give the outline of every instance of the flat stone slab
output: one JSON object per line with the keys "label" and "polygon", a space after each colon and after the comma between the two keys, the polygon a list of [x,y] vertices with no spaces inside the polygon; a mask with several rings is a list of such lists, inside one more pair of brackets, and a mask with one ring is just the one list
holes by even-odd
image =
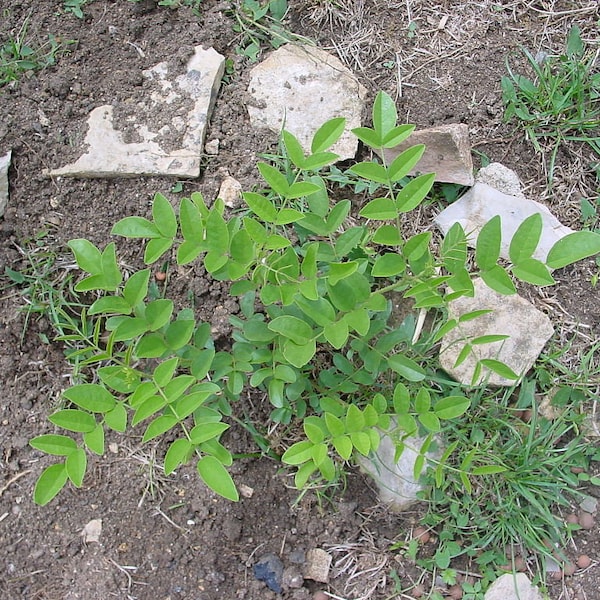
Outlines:
{"label": "flat stone slab", "polygon": [[303,45],[287,44],[272,52],[268,58],[251,70],[248,92],[250,97],[247,108],[252,126],[259,128],[267,128],[277,134],[284,128],[297,137],[305,151],[309,153],[313,135],[321,125],[331,118],[346,117],[346,130],[339,141],[331,149],[343,160],[353,158],[357,152],[358,140],[349,130],[361,126],[361,118],[367,91],[339,59],[318,48]]}
{"label": "flat stone slab", "polygon": [[506,573],[498,578],[488,589],[484,596],[484,600],[543,600],[543,596],[537,587],[532,584],[527,576],[523,573]]}
{"label": "flat stone slab", "polygon": [[[496,359],[506,364],[518,375],[523,375],[529,370],[554,332],[550,319],[525,299],[516,294],[508,296],[499,294],[488,287],[479,277],[474,280],[475,297],[462,297],[450,302],[448,307],[449,319],[455,319],[467,313],[491,308],[492,312],[460,324],[442,338],[439,358],[442,368],[453,377],[465,385],[471,385],[477,362],[482,359]],[[461,351],[469,340],[486,335],[509,335],[506,340],[473,346],[475,354],[471,353],[458,367],[454,366]],[[516,384],[514,380],[504,378],[484,367],[476,384],[486,381],[491,385],[510,386]]]}
{"label": "flat stone slab", "polygon": [[12,151],[10,151],[5,155],[0,158],[0,217],[3,216],[9,201],[9,191],[8,172],[10,165]]}
{"label": "flat stone slab", "polygon": [[535,213],[540,213],[543,222],[542,237],[532,257],[545,262],[549,251],[556,242],[563,237],[573,232],[573,230],[561,224],[544,205],[532,200],[505,194],[484,183],[476,183],[465,195],[442,211],[434,220],[445,235],[454,223],[459,222],[467,234],[469,245],[474,246],[478,235],[484,225],[494,216],[500,215],[502,236],[501,251],[501,256],[509,261],[508,249],[513,236],[520,224],[528,217]]}
{"label": "flat stone slab", "polygon": [[408,139],[394,148],[384,150],[385,159],[388,164],[402,152],[412,146],[425,143],[426,149],[423,156],[415,168],[408,174],[413,175],[434,172],[436,176],[435,181],[471,186],[474,182],[473,166],[469,136],[468,126],[463,124],[449,124],[441,126],[419,130],[412,133]]}
{"label": "flat stone slab", "polygon": [[[162,175],[184,177],[199,177],[200,163],[206,128],[224,70],[225,58],[212,48],[207,50],[197,45],[184,73],[171,73],[165,61],[143,72],[148,89],[148,96],[122,126],[115,124],[115,106],[106,105],[95,108],[88,117],[88,131],[83,142],[87,149],[74,163],[45,172],[50,176],[97,177],[116,177],[144,175]],[[126,139],[133,136],[138,139],[132,141]],[[157,129],[156,123],[165,123]]]}

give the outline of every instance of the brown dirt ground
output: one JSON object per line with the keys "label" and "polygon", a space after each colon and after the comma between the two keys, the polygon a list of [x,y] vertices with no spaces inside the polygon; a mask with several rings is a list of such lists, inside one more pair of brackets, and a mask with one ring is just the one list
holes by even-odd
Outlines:
{"label": "brown dirt ground", "polygon": [[[70,368],[59,345],[41,341],[52,333],[46,320],[33,318],[25,330],[22,296],[3,279],[0,301],[0,368],[3,397],[0,406],[0,598],[14,600],[198,599],[308,599],[317,589],[326,589],[335,598],[411,598],[395,594],[390,572],[396,571],[406,588],[420,575],[416,568],[389,548],[391,542],[408,538],[419,512],[389,515],[360,474],[349,474],[346,488],[327,502],[312,490],[302,495],[291,488],[290,474],[269,458],[240,460],[231,471],[237,483],[252,487],[255,494],[234,505],[213,495],[199,481],[190,466],[165,479],[159,468],[164,445],[141,447],[135,436],[111,436],[112,452],[93,460],[82,490],[66,489],[45,509],[32,504],[32,490],[38,475],[49,461],[27,445],[30,438],[50,430],[46,418],[69,382]],[[206,158],[203,176],[197,181],[183,181],[183,193],[199,190],[212,200],[226,169],[248,189],[256,182],[256,156],[275,147],[275,137],[250,128],[244,102],[248,67],[235,53],[236,40],[226,2],[203,0],[200,19],[186,9],[157,8],[152,1],[96,0],[84,6],[85,20],[61,12],[60,0],[0,0],[0,41],[7,39],[28,19],[28,39],[43,42],[49,33],[77,42],[55,65],[0,91],[0,154],[14,151],[10,177],[10,205],[0,225],[0,270],[24,267],[19,248],[43,229],[49,232],[44,243],[62,254],[67,240],[84,236],[98,244],[106,243],[112,223],[130,214],[146,215],[154,192],[169,194],[174,182],[163,178],[100,180],[46,179],[41,171],[71,161],[87,113],[98,105],[135,96],[140,71],[168,57],[184,56],[191,46],[203,43],[232,59],[236,70],[219,94],[207,139],[220,139],[220,155]],[[356,73],[373,97],[380,88],[396,97],[401,117],[421,127],[453,122],[468,123],[474,148],[518,171],[530,196],[545,202],[566,225],[579,228],[579,197],[596,198],[598,186],[587,167],[588,158],[577,148],[567,148],[559,157],[555,189],[547,193],[539,155],[502,120],[500,78],[505,72],[505,57],[522,66],[519,44],[535,51],[561,49],[569,26],[578,23],[585,39],[598,40],[600,9],[596,0],[480,1],[293,0],[287,20],[288,29],[311,38],[341,58]],[[556,342],[576,336],[569,360],[576,371],[578,357],[600,334],[600,300],[589,282],[594,272],[593,261],[585,261],[557,275],[561,284],[535,298],[557,324]],[[331,550],[335,563],[329,587],[309,581],[278,596],[253,578],[251,565],[258,555],[274,551],[291,568],[300,553],[316,546]],[[222,289],[205,283],[200,270],[175,276],[172,290],[183,301],[193,294],[198,315],[226,334],[228,314],[238,309]],[[593,566],[549,587],[551,600],[597,599],[599,588],[600,538],[597,525],[575,537],[572,552],[590,554]],[[257,452],[244,429],[233,426],[226,442],[236,452]],[[84,544],[79,533],[92,518],[104,521],[100,543]],[[246,412],[260,411],[260,398],[246,398]],[[128,259],[140,262],[139,249],[130,246]]]}

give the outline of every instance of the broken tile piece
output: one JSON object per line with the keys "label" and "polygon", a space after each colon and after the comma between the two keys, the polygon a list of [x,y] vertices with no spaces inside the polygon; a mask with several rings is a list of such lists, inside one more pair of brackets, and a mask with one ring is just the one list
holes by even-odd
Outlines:
{"label": "broken tile piece", "polygon": [[306,560],[304,574],[305,579],[310,579],[322,583],[328,583],[329,579],[329,573],[332,560],[332,556],[324,550],[319,548],[314,548],[307,551],[306,556]]}
{"label": "broken tile piece", "polygon": [[[135,122],[125,124],[141,141],[126,141],[123,131],[115,127],[113,105],[106,105],[95,108],[90,114],[88,120],[88,131],[83,144],[89,149],[74,163],[46,172],[49,176],[104,177],[147,175],[168,175],[184,177],[198,177],[200,172],[200,163],[206,128],[224,70],[225,58],[212,48],[207,50],[197,45],[184,74],[170,73],[166,62],[162,62],[143,72],[149,88],[148,96],[136,112]],[[151,121],[143,122],[144,117],[160,111],[162,121],[168,122],[157,131],[154,123],[158,121],[154,116]],[[175,114],[174,107],[188,102],[191,106],[185,119]],[[174,139],[180,141],[180,147],[169,149],[166,144],[172,145]]]}
{"label": "broken tile piece", "polygon": [[10,151],[5,155],[0,158],[0,217],[3,216],[9,201],[9,191],[8,172],[10,165],[12,151]]}
{"label": "broken tile piece", "polygon": [[360,126],[366,91],[356,78],[337,58],[318,48],[303,45],[287,44],[274,51],[268,58],[252,69],[248,91],[251,99],[247,107],[252,125],[258,128],[267,128],[278,134],[284,128],[296,136],[305,151],[309,152],[313,136],[317,129],[328,120],[335,117],[346,117],[346,129],[340,140],[331,148],[342,160],[355,157],[359,141],[349,130]]}
{"label": "broken tile piece", "polygon": [[[525,299],[516,294],[507,296],[499,294],[488,287],[479,277],[474,280],[475,297],[462,297],[450,302],[448,309],[448,319],[457,319],[462,315],[473,311],[491,309],[492,312],[462,323],[445,335],[441,342],[440,363],[443,369],[453,377],[465,385],[471,385],[478,359],[495,359],[507,364],[517,375],[523,375],[529,370],[554,332],[550,319]],[[505,340],[476,346],[475,353],[471,353],[458,367],[454,366],[459,355],[468,340],[484,335],[509,335]],[[514,385],[515,381],[500,376],[484,367],[477,382],[487,381],[490,385],[505,386]]]}
{"label": "broken tile piece", "polygon": [[501,229],[502,233],[501,254],[504,259],[509,259],[508,251],[511,240],[520,224],[528,217],[535,213],[542,215],[543,226],[541,239],[532,257],[545,262],[549,251],[558,240],[574,231],[561,224],[544,205],[534,201],[505,194],[484,183],[476,183],[473,187],[457,201],[446,208],[433,220],[445,234],[455,222],[459,222],[468,236],[469,245],[473,246],[478,234],[483,226],[493,217],[497,215],[501,216]]}
{"label": "broken tile piece", "polygon": [[474,182],[472,157],[467,124],[448,124],[435,127],[414,131],[410,137],[396,147],[384,150],[385,159],[388,164],[402,152],[412,146],[425,143],[426,149],[422,158],[410,174],[427,173],[434,172],[436,176],[435,181],[471,186]]}

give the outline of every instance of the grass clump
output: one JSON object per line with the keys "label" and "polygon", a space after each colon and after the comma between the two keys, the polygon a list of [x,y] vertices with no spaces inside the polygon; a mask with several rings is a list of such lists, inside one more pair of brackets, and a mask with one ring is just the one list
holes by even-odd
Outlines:
{"label": "grass clump", "polygon": [[68,40],[63,40],[49,33],[46,42],[36,44],[28,38],[28,18],[23,23],[16,34],[0,43],[0,88],[12,82],[18,81],[25,73],[38,71],[55,64],[59,55],[67,50],[72,41]]}
{"label": "grass clump", "polygon": [[585,142],[592,150],[596,157],[600,157],[600,72],[597,65],[599,51],[592,52],[587,50],[581,38],[581,32],[578,26],[573,26],[568,35],[565,51],[561,55],[532,54],[525,48],[523,52],[534,75],[532,79],[516,73],[507,65],[509,76],[502,78],[503,99],[505,106],[505,121],[515,119],[519,128],[523,129],[538,152],[545,154],[549,150],[550,155],[547,166],[549,182],[552,183],[557,151],[565,141]]}

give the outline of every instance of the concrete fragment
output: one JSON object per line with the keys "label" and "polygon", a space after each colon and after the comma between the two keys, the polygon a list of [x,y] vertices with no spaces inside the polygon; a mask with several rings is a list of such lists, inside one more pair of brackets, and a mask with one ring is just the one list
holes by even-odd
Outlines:
{"label": "concrete fragment", "polygon": [[426,149],[424,155],[410,174],[426,173],[435,172],[437,181],[470,186],[474,183],[472,155],[467,124],[448,124],[436,127],[415,131],[409,138],[399,145],[393,148],[384,150],[385,159],[388,164],[402,152],[412,146],[425,143]]}
{"label": "concrete fragment", "polygon": [[494,162],[479,170],[475,178],[476,182],[482,183],[486,184],[503,193],[521,198],[525,198],[522,189],[522,183],[516,172],[500,163]]}
{"label": "concrete fragment", "polygon": [[5,155],[0,158],[0,217],[3,216],[9,201],[9,191],[8,172],[10,164],[12,151],[10,151]]}
{"label": "concrete fragment", "polygon": [[[381,440],[378,449],[367,457],[359,456],[358,463],[362,470],[372,477],[378,488],[380,501],[389,505],[390,509],[396,512],[400,512],[407,509],[417,501],[417,494],[424,489],[420,482],[414,478],[414,468],[421,446],[426,439],[414,436],[403,440],[404,448],[398,460],[395,462],[396,444],[392,433],[380,432]],[[427,457],[432,457],[432,453],[428,453]],[[392,422],[392,429],[397,426]]]}
{"label": "concrete fragment", "polygon": [[218,155],[220,146],[220,139],[216,138],[206,142],[205,147],[205,151],[207,155]]}
{"label": "concrete fragment", "polygon": [[474,246],[478,235],[482,227],[494,216],[500,215],[502,232],[501,255],[505,259],[509,260],[508,249],[513,236],[520,224],[528,217],[535,213],[540,213],[543,224],[541,239],[532,257],[545,262],[549,251],[558,240],[574,231],[561,224],[544,205],[534,201],[505,194],[484,183],[476,183],[473,187],[457,201],[446,208],[433,220],[445,234],[455,222],[459,222],[468,235],[469,245]]}
{"label": "concrete fragment", "polygon": [[329,119],[336,117],[346,117],[346,131],[330,151],[340,154],[340,160],[354,158],[359,143],[349,130],[360,126],[366,91],[353,74],[335,57],[320,49],[304,45],[287,44],[274,51],[268,58],[252,69],[248,88],[250,99],[247,107],[252,125],[259,128],[267,128],[276,133],[285,128],[297,137],[306,152],[310,151],[311,141],[316,130]]}
{"label": "concrete fragment", "polygon": [[101,535],[102,529],[102,519],[93,519],[86,524],[81,533],[82,538],[84,543],[98,543]]}
{"label": "concrete fragment", "polygon": [[484,596],[484,600],[543,600],[543,596],[537,587],[532,584],[527,576],[523,573],[508,573],[499,577],[488,589]]}
{"label": "concrete fragment", "polygon": [[[142,73],[152,91],[136,112],[135,122],[125,124],[141,141],[125,141],[123,131],[115,128],[113,105],[106,105],[95,108],[90,114],[88,120],[88,131],[84,141],[87,150],[73,163],[45,173],[52,176],[107,177],[145,175],[167,175],[189,177],[199,177],[200,163],[206,128],[223,73],[225,61],[224,57],[211,48],[207,50],[197,45],[184,74],[170,73],[167,63],[160,63]],[[173,114],[176,106],[183,106],[189,102],[190,108],[185,119]],[[145,116],[160,111],[161,120],[154,117],[148,123],[143,121]],[[167,120],[167,124],[156,130],[155,122]],[[175,149],[167,148],[174,143],[180,145]]]}
{"label": "concrete fragment", "polygon": [[245,484],[239,484],[238,487],[241,496],[245,498],[252,498],[254,493],[254,488]]}
{"label": "concrete fragment", "polygon": [[324,550],[319,548],[314,548],[307,551],[306,556],[306,561],[304,571],[304,578],[323,583],[328,583],[329,579],[329,573],[332,560],[331,555]]}
{"label": "concrete fragment", "polygon": [[[460,324],[446,335],[441,341],[440,362],[443,369],[460,382],[466,385],[471,385],[477,362],[481,359],[495,359],[507,364],[517,375],[523,375],[530,369],[554,331],[549,318],[525,299],[516,294],[508,296],[499,294],[491,289],[477,277],[474,281],[475,297],[462,297],[450,302],[448,309],[450,319],[457,319],[463,314],[478,310],[491,309],[492,312]],[[502,341],[474,346],[474,350],[458,367],[454,366],[461,351],[468,341],[477,337],[497,334],[510,336]],[[516,382],[500,376],[484,367],[477,382],[486,381],[491,385],[510,386]]]}
{"label": "concrete fragment", "polygon": [[218,197],[223,200],[224,204],[229,208],[238,208],[241,202],[242,186],[236,179],[229,175],[227,175],[223,180],[220,186]]}

